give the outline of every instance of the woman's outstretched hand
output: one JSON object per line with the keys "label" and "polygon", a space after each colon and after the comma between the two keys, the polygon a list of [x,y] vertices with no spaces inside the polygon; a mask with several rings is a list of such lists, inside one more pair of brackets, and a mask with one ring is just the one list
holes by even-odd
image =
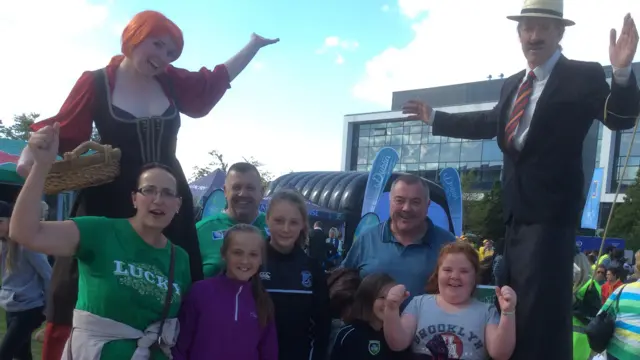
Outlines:
{"label": "woman's outstretched hand", "polygon": [[42,128],[30,136],[28,143],[28,147],[35,164],[50,167],[55,161],[57,156],[59,144],[59,133],[60,127],[58,122],[53,125],[49,125]]}
{"label": "woman's outstretched hand", "polygon": [[274,44],[280,41],[280,39],[279,38],[271,39],[266,38],[259,35],[255,33],[254,32],[251,36],[251,43],[258,49],[266,46]]}

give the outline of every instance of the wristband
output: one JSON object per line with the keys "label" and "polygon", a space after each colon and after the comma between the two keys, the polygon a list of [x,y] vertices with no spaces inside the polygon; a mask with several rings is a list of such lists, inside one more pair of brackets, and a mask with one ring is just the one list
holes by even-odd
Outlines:
{"label": "wristband", "polygon": [[515,310],[513,311],[502,311],[502,315],[507,316],[511,316],[515,314]]}

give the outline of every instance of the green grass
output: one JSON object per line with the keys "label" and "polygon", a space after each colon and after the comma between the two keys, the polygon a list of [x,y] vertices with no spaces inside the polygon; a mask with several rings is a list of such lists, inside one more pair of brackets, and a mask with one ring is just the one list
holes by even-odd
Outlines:
{"label": "green grass", "polygon": [[[42,343],[39,342],[33,339],[32,335],[31,345],[32,349],[33,359],[41,359]],[[2,309],[0,309],[0,339],[3,337],[6,332],[6,328],[5,311]],[[35,335],[35,331],[34,333],[33,335]]]}

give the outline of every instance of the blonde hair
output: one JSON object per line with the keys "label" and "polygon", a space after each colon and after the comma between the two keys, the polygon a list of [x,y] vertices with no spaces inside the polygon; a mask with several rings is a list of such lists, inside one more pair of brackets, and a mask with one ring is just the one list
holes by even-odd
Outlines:
{"label": "blonde hair", "polygon": [[[252,293],[252,295],[256,304],[257,315],[261,326],[263,328],[267,326],[269,322],[273,321],[274,315],[274,306],[269,294],[266,291],[261,281],[258,272],[252,276],[250,281]],[[242,233],[256,235],[262,239],[262,235],[260,230],[252,225],[246,224],[236,224],[227,230],[224,236],[222,245],[219,253],[226,258],[228,249],[230,247],[234,237]],[[264,265],[266,258],[265,252],[266,246],[264,242],[261,242],[262,246],[261,250],[262,254],[262,265]]]}
{"label": "blonde hair", "polygon": [[269,219],[274,205],[278,204],[280,202],[288,202],[296,206],[300,213],[303,223],[303,227],[296,243],[301,247],[308,241],[309,227],[309,223],[306,202],[303,196],[295,190],[287,189],[280,190],[273,195],[266,213],[266,218]]}
{"label": "blonde hair", "polygon": [[14,269],[17,259],[20,248],[19,244],[15,242],[10,240],[9,238],[6,238],[1,241],[1,249],[6,251],[4,254],[4,266],[7,273],[10,274]]}

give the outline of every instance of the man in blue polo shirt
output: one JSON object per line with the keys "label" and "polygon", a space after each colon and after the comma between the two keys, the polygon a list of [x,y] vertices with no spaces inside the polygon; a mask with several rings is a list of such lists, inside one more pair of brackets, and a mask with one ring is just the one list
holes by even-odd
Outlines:
{"label": "man in blue polo shirt", "polygon": [[410,298],[405,301],[403,308],[413,296],[424,294],[427,281],[435,268],[440,249],[443,245],[455,241],[455,236],[450,232],[433,224],[429,218],[425,217],[430,201],[428,186],[419,177],[412,175],[402,175],[393,182],[390,193],[390,218],[387,222],[383,223],[359,236],[341,265],[346,268],[359,269],[361,278],[373,273],[385,273],[394,278],[396,282],[404,284],[410,293]]}

